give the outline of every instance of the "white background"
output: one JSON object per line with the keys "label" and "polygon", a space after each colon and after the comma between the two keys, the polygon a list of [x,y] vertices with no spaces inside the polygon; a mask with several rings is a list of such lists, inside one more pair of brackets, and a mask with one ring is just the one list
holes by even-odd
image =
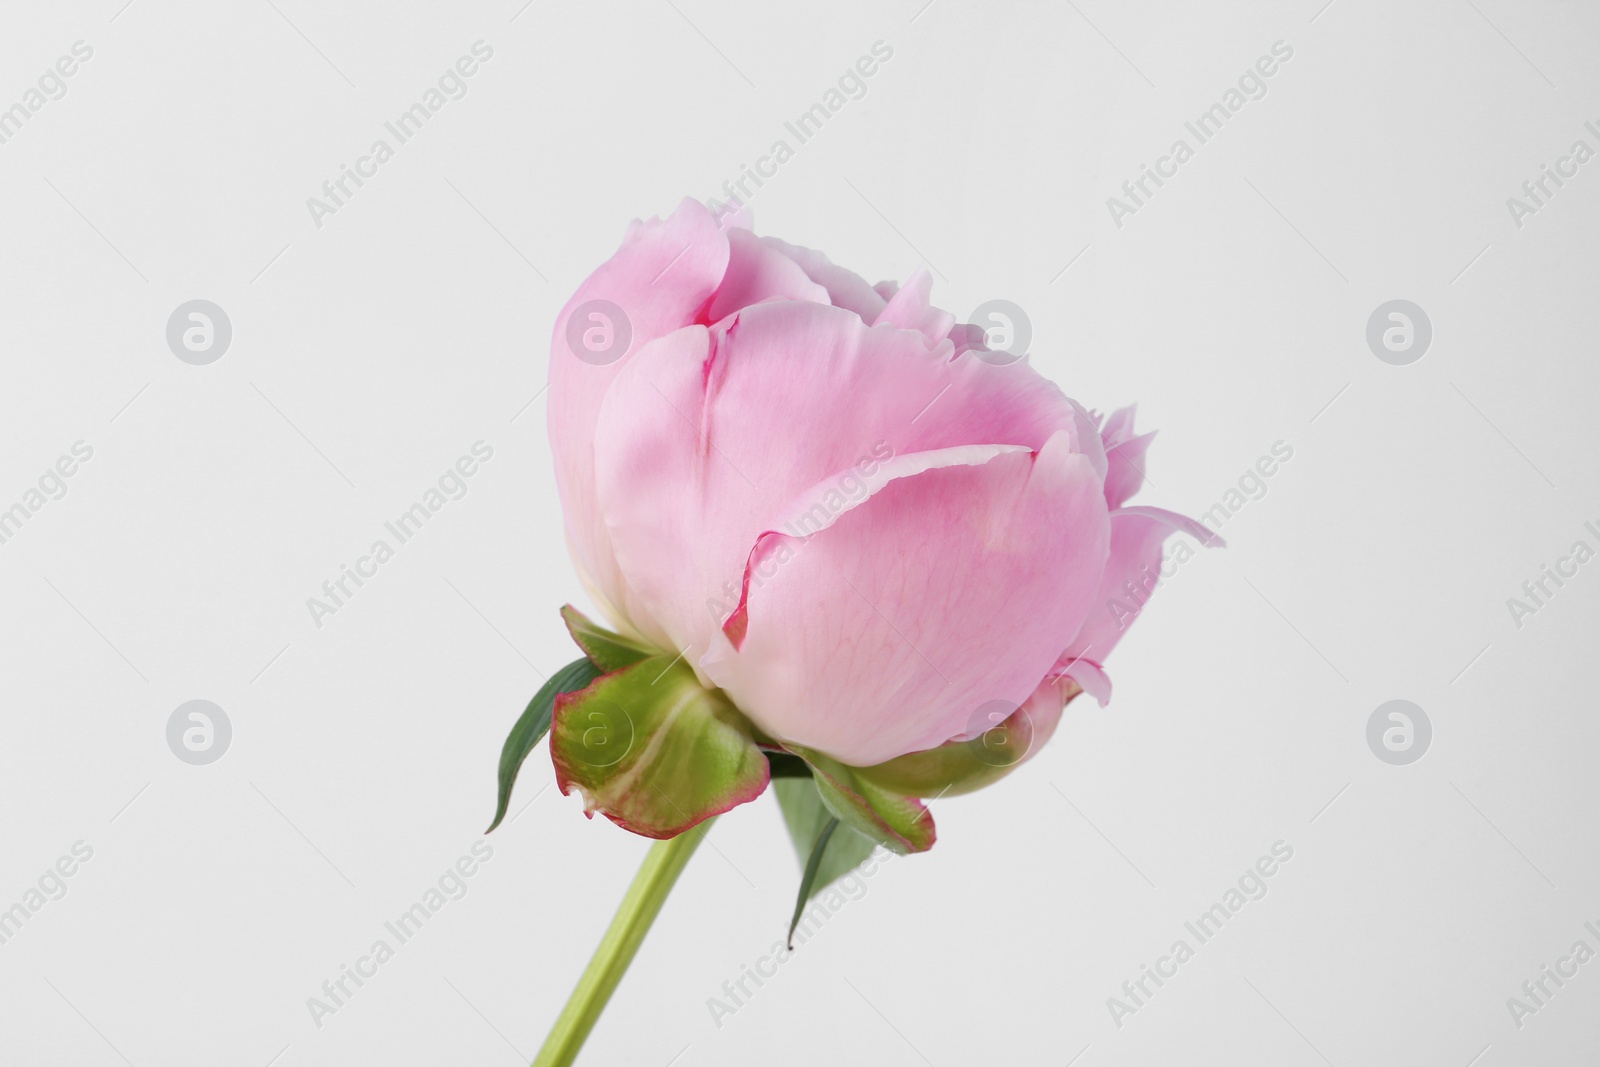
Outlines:
{"label": "white background", "polygon": [[[936,805],[938,847],[886,866],[734,1016],[715,1026],[706,1003],[781,936],[800,871],[770,796],[721,818],[673,895],[580,1062],[654,1067],[725,1064],[1568,1064],[1600,1049],[1600,962],[1591,962],[1518,1028],[1505,1001],[1600,922],[1595,836],[1600,562],[1591,562],[1519,629],[1505,603],[1600,521],[1594,305],[1600,160],[1517,227],[1505,202],[1600,120],[1600,9],[1575,3],[1460,0],[1165,3],[577,3],[99,2],[7,5],[0,40],[0,108],[14,103],[79,39],[94,55],[0,152],[0,508],[13,504],[79,439],[95,454],[0,552],[0,909],[16,902],[79,839],[94,855],[0,951],[0,1064],[513,1064],[532,1057],[647,846],[557,794],[541,747],[470,886],[319,1029],[306,1004],[481,837],[501,740],[542,677],[576,656],[555,612],[584,600],[562,545],[541,392],[554,313],[635,218],[715,195],[880,39],[894,57],[753,199],[757,230],[820,249],[873,280],[935,270],[935,300],[962,316],[992,297],[1028,310],[1036,365],[1089,407],[1139,402],[1142,427],[1160,429],[1140,501],[1201,514],[1280,440],[1295,454],[1223,531],[1231,547],[1186,562],[1111,660],[1112,707],[1076,702],[1048,750],[996,789]],[[320,629],[305,604],[479,439],[495,454],[455,500]],[[318,229],[305,205],[480,38],[495,52],[456,99]],[[1106,1004],[1280,838],[1295,854],[1247,908],[1119,1028]],[[1105,202],[1281,39],[1294,58],[1135,215],[1114,226]],[[1425,308],[1435,339],[1420,363],[1391,367],[1366,347],[1367,316],[1395,297]],[[1421,762],[1390,767],[1366,747],[1367,717],[1392,697],[1423,706],[1435,735]],[[195,697],[224,707],[235,735],[219,763],[190,767],[166,747],[167,717]],[[220,362],[186,365],[165,344],[167,316],[194,297],[225,308],[235,336]]]}

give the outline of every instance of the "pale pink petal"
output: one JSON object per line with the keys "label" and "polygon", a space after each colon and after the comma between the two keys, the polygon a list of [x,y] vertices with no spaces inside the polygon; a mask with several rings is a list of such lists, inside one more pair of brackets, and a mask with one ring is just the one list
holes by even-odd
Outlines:
{"label": "pale pink petal", "polygon": [[767,246],[747,230],[735,228],[727,231],[730,253],[727,271],[705,317],[714,322],[743,307],[770,300],[798,300],[829,304],[828,291],[811,280],[794,261]]}
{"label": "pale pink petal", "polygon": [[[610,385],[646,341],[701,319],[728,265],[728,242],[702,204],[686,198],[669,218],[634,223],[617,253],[588,277],[557,317],[552,338],[547,407],[548,430],[565,517],[568,544],[583,580],[610,621],[621,629],[658,641],[663,635],[633,598],[617,566],[596,496],[594,448],[597,414]],[[568,343],[568,322],[575,311],[594,300],[611,301],[626,315],[632,338],[629,348],[609,362],[580,357]]]}
{"label": "pale pink petal", "polygon": [[1062,636],[1077,629],[1106,557],[1109,535],[1100,482],[1087,458],[1071,452],[1066,433],[1054,435],[1037,454],[1007,451],[976,465],[941,466],[891,482],[809,539],[786,538],[791,549],[751,593],[745,645],[736,653],[725,642],[703,659],[702,667],[762,729],[777,739],[818,749],[849,764],[868,765],[965,735],[980,707],[997,700],[1019,705],[1032,695],[1062,646]]}

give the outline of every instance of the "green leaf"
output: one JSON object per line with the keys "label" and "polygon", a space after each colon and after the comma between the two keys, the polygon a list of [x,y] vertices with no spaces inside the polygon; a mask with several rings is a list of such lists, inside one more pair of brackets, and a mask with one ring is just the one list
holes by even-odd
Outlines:
{"label": "green leaf", "polygon": [[859,770],[811,750],[790,745],[790,750],[804,759],[812,767],[814,784],[825,807],[846,826],[898,854],[905,854],[925,851],[933,846],[936,836],[933,820],[925,805],[915,798],[893,792],[861,776]]}
{"label": "green leaf", "polygon": [[[809,899],[855,868],[869,856],[875,847],[874,841],[838,821],[823,803],[817,787],[808,776],[776,778],[773,786],[798,858],[805,869],[797,905],[797,913]],[[831,822],[836,826],[819,860],[816,847],[821,834]],[[817,861],[814,874],[811,868],[813,860]]]}
{"label": "green leaf", "polygon": [[786,945],[792,952],[794,931],[798,925],[806,903],[814,891],[813,887],[818,877],[820,868],[831,837],[839,828],[841,824],[837,818],[830,817],[817,837],[803,872],[802,879],[787,935]]}
{"label": "green leaf", "polygon": [[509,733],[503,747],[498,768],[498,799],[494,818],[486,833],[494,830],[502,821],[507,811],[513,786],[521,766],[529,753],[550,728],[554,701],[562,694],[585,688],[601,673],[588,658],[575,661],[557,671],[534,696]]}
{"label": "green leaf", "polygon": [[570,605],[561,608],[561,614],[574,640],[593,663],[606,673],[630,666],[653,654],[652,650],[630,639],[603,629]]}
{"label": "green leaf", "polygon": [[757,797],[769,782],[768,760],[753,739],[751,725],[719,690],[705,690],[681,656],[656,655],[600,677],[585,689],[556,699],[551,730],[551,751],[558,785],[564,795],[576,788],[584,794],[587,814],[599,811],[626,830],[657,839],[671,838],[704,820]]}

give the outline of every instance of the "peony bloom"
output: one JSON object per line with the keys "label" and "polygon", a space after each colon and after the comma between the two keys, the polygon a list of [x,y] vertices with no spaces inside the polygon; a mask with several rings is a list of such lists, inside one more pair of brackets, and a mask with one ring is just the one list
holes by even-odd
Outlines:
{"label": "peony bloom", "polygon": [[[940,753],[1009,722],[1006,738],[1036,748],[1053,730],[1066,701],[1081,691],[1109,700],[1105,660],[1152,587],[1166,537],[1184,530],[1208,545],[1217,539],[1193,521],[1155,507],[1131,506],[1152,434],[1135,434],[1131,407],[1100,421],[1022,361],[988,352],[979,331],[931,304],[929,275],[872,285],[819,253],[718,223],[704,206],[686,199],[668,219],[634,223],[617,253],[582,284],[556,321],[550,366],[549,431],[571,552],[586,586],[618,635],[605,635],[573,613],[575,638],[627,649],[590,688],[557,698],[552,746],[563,791],[579,786],[592,805],[632,830],[665,837],[761,792],[770,772],[760,753],[797,753],[820,780],[874,810],[865,821],[899,826],[900,845],[924,847],[913,828],[926,814],[913,800],[900,826],[883,808],[938,791]],[[641,813],[636,802],[650,774],[677,775],[676,816]],[[725,787],[707,793],[693,781],[695,760],[722,761]]]}

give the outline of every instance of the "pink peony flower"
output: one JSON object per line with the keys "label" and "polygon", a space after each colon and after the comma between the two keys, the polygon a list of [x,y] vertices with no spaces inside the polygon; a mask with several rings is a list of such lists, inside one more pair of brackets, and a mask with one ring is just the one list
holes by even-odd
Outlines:
{"label": "pink peony flower", "polygon": [[1101,420],[1030,368],[1022,351],[991,352],[984,331],[932,305],[927,272],[873,286],[814,251],[755,235],[740,214],[723,227],[704,206],[686,199],[668,219],[633,223],[621,248],[583,283],[554,324],[547,419],[570,551],[610,630],[568,606],[561,613],[583,656],[548,677],[511,729],[501,750],[494,828],[504,819],[521,765],[547,732],[557,785],[626,830],[657,839],[536,1062],[569,1065],[704,831],[686,832],[772,788],[803,871],[788,927],[792,938],[809,900],[883,848],[902,854],[926,852],[937,838],[927,799],[983,788],[1009,773],[1051,737],[1069,701],[1087,691],[1104,705],[1111,693],[1104,662],[1158,584],[1164,541],[1177,530],[1219,545],[1201,525],[1158,507],[1132,506],[1152,434],[1136,434],[1132,407]]}
{"label": "pink peony flower", "polygon": [[704,206],[686,199],[668,219],[633,224],[618,252],[586,279],[556,321],[550,367],[549,428],[570,549],[587,589],[612,625],[637,646],[683,659],[702,688],[717,691],[752,724],[754,741],[865,768],[984,733],[996,724],[992,709],[1026,707],[1036,748],[1080,688],[1104,704],[1111,694],[1104,663],[1130,620],[1107,606],[1148,596],[1167,536],[1184,530],[1208,545],[1218,540],[1194,521],[1158,508],[1131,506],[1152,434],[1135,435],[1131,407],[1100,421],[1021,360],[991,358],[976,330],[931,304],[928,274],[874,286],[815,252],[737,227],[723,230]]}

